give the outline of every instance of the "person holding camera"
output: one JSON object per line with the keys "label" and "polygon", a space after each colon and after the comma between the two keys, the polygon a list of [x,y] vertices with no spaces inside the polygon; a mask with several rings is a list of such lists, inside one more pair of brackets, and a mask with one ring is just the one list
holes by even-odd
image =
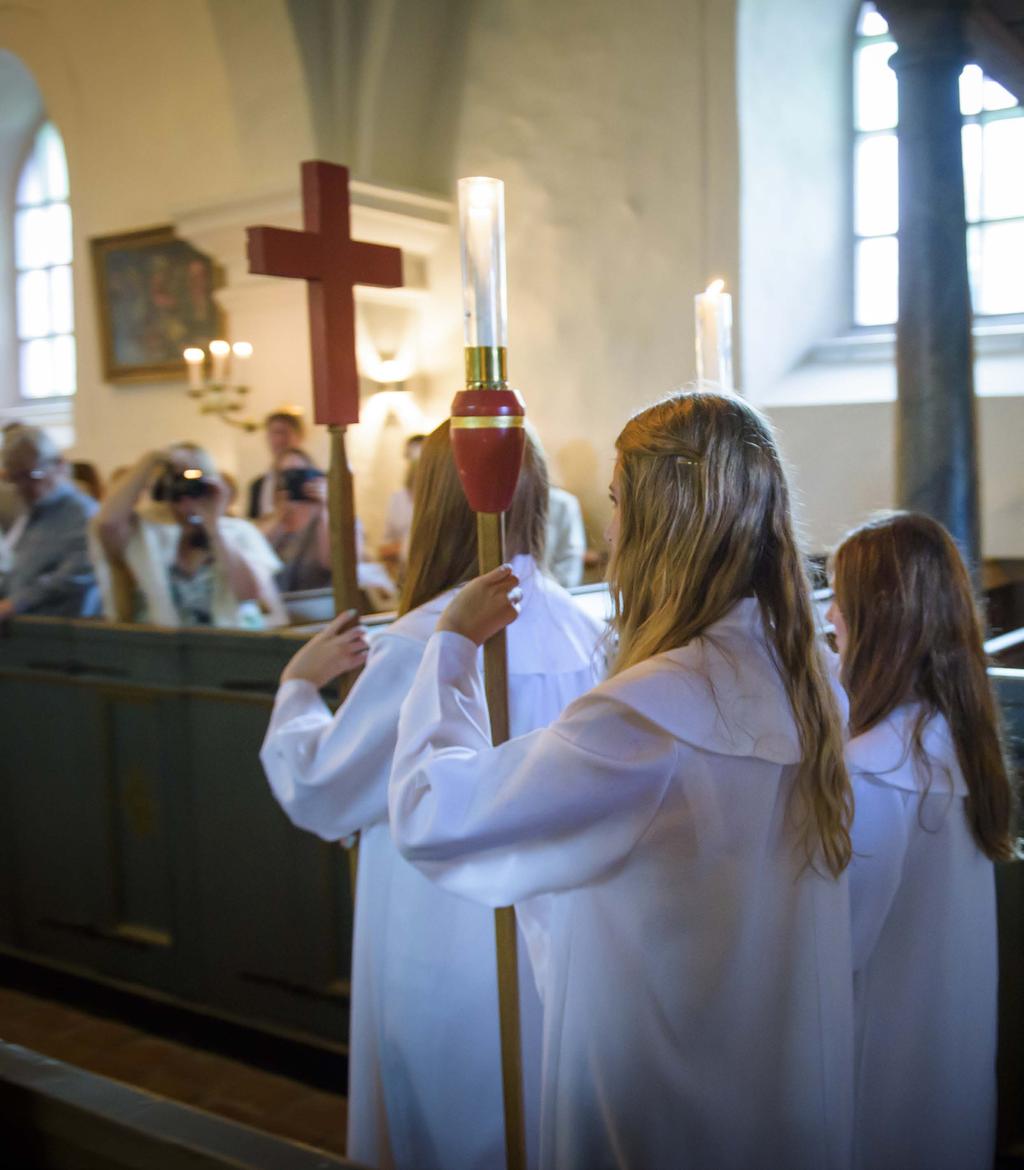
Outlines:
{"label": "person holding camera", "polygon": [[179,443],[167,449],[148,452],[114,486],[93,521],[93,551],[107,615],[117,620],[138,621],[167,626],[205,626],[258,628],[286,620],[273,577],[282,564],[259,530],[248,521],[225,515],[228,493],[209,454],[195,444]]}
{"label": "person holding camera", "polygon": [[283,564],[275,576],[276,585],[284,593],[326,588],[331,584],[331,554],[327,499],[327,478],[305,452],[298,448],[289,448],[278,457],[275,470],[276,484],[273,512],[259,521],[258,525]]}

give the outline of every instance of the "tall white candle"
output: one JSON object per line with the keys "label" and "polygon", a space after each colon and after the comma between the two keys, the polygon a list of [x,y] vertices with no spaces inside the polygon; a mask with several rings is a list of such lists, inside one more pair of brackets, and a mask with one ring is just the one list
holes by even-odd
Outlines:
{"label": "tall white candle", "polygon": [[465,331],[466,347],[505,347],[507,343],[507,298],[505,265],[504,184],[500,180],[484,177],[471,177],[458,181]]}
{"label": "tall white candle", "polygon": [[732,297],[724,291],[724,280],[714,280],[705,291],[695,297],[696,352],[697,380],[699,385],[728,390],[733,390],[732,351]]}
{"label": "tall white candle", "polygon": [[184,350],[183,357],[187,364],[189,389],[197,390],[202,388],[202,368],[205,358],[205,352],[199,347],[189,347]]}
{"label": "tall white candle", "polygon": [[211,356],[211,379],[214,383],[221,384],[227,382],[229,358],[232,348],[226,340],[215,340],[210,342],[209,349]]}

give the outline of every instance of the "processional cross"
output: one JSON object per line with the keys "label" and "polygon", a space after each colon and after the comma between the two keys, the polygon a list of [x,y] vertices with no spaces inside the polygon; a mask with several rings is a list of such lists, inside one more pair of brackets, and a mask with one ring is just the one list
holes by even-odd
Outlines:
{"label": "processional cross", "polygon": [[306,161],[301,165],[304,231],[261,226],[247,228],[249,271],[256,274],[306,279],[308,291],[315,422],[329,427],[331,438],[329,503],[332,526],[332,576],[336,611],[358,607],[353,486],[344,443],[346,427],[359,421],[359,380],[356,362],[354,285],[360,284],[391,288],[403,285],[401,249],[352,240],[348,168],[321,161]]}

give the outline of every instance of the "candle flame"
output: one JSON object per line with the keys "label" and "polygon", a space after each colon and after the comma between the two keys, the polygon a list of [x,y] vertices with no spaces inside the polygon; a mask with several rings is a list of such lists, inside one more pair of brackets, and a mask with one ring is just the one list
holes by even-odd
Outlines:
{"label": "candle flame", "polygon": [[723,292],[725,285],[724,279],[716,278],[707,287],[705,295],[712,297],[717,297]]}
{"label": "candle flame", "polygon": [[469,209],[471,213],[491,212],[499,205],[503,198],[503,181],[494,178],[482,176],[475,176],[460,180],[460,187],[464,187],[467,194]]}
{"label": "candle flame", "polygon": [[188,347],[183,352],[183,357],[186,362],[190,364],[198,364],[204,362],[205,354],[201,348],[195,347]]}
{"label": "candle flame", "polygon": [[211,355],[218,356],[225,356],[230,353],[231,347],[227,341],[223,340],[214,340],[210,342],[209,348]]}
{"label": "candle flame", "polygon": [[233,344],[231,348],[237,358],[246,359],[252,356],[253,350],[253,345],[246,341],[238,341]]}

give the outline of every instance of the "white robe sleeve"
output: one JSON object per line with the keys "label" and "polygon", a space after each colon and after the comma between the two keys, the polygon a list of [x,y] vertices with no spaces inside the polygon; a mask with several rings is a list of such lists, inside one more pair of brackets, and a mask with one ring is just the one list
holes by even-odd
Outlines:
{"label": "white robe sleeve", "polygon": [[853,855],[849,870],[853,964],[854,972],[862,969],[871,957],[899,887],[908,843],[905,800],[907,793],[875,780],[870,775],[855,772],[851,775],[855,801],[855,811],[852,835]]}
{"label": "white robe sleeve", "polygon": [[491,748],[486,704],[474,644],[459,635],[445,632],[433,634],[402,712],[389,796],[392,835],[401,852],[434,881],[450,891],[494,907],[593,881],[624,859],[648,829],[676,768],[677,740],[623,704],[595,693],[577,700],[554,725]]}
{"label": "white robe sleeve", "polygon": [[396,735],[399,709],[422,652],[422,645],[410,639],[381,635],[373,645],[368,663],[345,701],[333,716],[311,682],[292,680],[279,687],[260,757],[274,796],[293,823],[329,841],[339,840],[387,817],[387,783]]}

